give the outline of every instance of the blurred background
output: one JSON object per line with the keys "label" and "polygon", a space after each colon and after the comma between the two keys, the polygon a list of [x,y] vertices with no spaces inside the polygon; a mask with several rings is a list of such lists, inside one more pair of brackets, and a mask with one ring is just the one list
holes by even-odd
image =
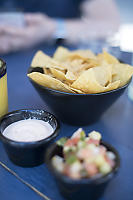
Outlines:
{"label": "blurred background", "polygon": [[109,52],[113,46],[118,49],[112,52],[119,58],[119,48],[124,51],[133,51],[132,39],[133,27],[132,21],[133,17],[132,9],[133,7],[133,0],[128,0],[124,1],[120,0],[58,0],[32,0],[28,1],[24,0],[23,1],[15,0],[0,0],[0,54],[7,54],[7,53],[19,51],[39,45],[43,43],[47,43],[51,45],[60,44],[64,44],[72,46],[76,45],[76,47],[81,48],[90,48],[95,52],[99,51],[103,48],[107,48]]}
{"label": "blurred background", "polygon": [[132,10],[133,6],[133,1],[131,0],[122,1],[120,0],[116,0],[116,2],[118,6],[120,13],[121,21],[121,25],[119,31],[118,37],[120,38],[120,43],[121,49],[127,51],[131,51],[132,53],[133,49],[133,37],[132,39],[133,31],[133,14]]}
{"label": "blurred background", "polygon": [[132,10],[133,6],[133,1],[131,0],[125,0],[127,1],[120,0],[116,0],[116,2],[120,11],[121,19],[122,22],[125,23],[133,23],[133,14]]}

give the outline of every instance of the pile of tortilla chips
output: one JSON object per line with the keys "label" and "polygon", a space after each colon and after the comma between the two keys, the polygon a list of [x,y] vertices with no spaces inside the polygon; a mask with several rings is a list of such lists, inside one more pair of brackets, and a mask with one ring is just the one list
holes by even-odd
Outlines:
{"label": "pile of tortilla chips", "polygon": [[32,80],[41,85],[46,87],[65,92],[72,93],[84,94],[99,93],[109,91],[124,86],[129,81],[133,74],[133,67],[127,64],[123,64],[119,62],[119,60],[105,51],[103,53],[96,55],[89,50],[78,50],[70,51],[63,47],[58,47],[53,57],[50,57],[42,52],[43,51],[38,51],[35,55],[31,63],[31,67],[39,67],[43,68],[43,73],[33,72],[28,75]]}

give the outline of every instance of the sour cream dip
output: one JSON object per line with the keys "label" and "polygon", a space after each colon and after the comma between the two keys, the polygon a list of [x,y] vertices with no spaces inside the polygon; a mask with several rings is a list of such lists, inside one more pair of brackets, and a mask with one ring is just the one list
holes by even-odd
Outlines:
{"label": "sour cream dip", "polygon": [[38,141],[44,139],[48,137],[53,133],[53,129],[51,125],[47,122],[42,121],[44,120],[32,119],[28,119],[26,120],[22,120],[15,122],[11,124],[7,127],[5,129],[2,134],[6,137],[12,140],[20,142],[29,142]]}

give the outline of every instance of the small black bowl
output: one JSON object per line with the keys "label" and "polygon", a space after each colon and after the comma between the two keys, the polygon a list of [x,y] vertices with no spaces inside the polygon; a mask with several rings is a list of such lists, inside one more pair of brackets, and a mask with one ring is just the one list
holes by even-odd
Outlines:
{"label": "small black bowl", "polygon": [[[38,84],[30,78],[29,79],[30,81],[44,101],[59,119],[66,123],[74,125],[81,125],[79,126],[87,125],[91,124],[97,121],[108,108],[123,94],[125,90],[128,86],[130,84],[131,80],[125,85],[123,87],[113,90],[106,92],[94,94],[78,94],[63,92],[45,87]],[[37,72],[43,73],[43,69],[38,67],[34,68],[30,67],[28,71],[28,73]]]}
{"label": "small black bowl", "polygon": [[96,177],[77,180],[72,179],[60,173],[56,170],[52,164],[51,159],[53,156],[57,155],[62,156],[62,147],[60,147],[57,145],[55,143],[50,146],[46,152],[45,156],[46,154],[45,160],[48,167],[48,168],[55,177],[57,183],[59,187],[59,189],[62,195],[68,200],[89,200],[87,199],[95,200],[101,197],[101,196],[104,192],[105,189],[107,185],[110,181],[116,174],[120,166],[120,158],[118,152],[110,145],[102,141],[101,144],[105,146],[106,147],[108,151],[110,151],[114,153],[116,157],[115,160],[115,165],[111,172],[99,178],[96,178]]}
{"label": "small black bowl", "polygon": [[[43,110],[29,110],[25,109],[23,110],[19,110],[11,112],[3,116],[0,120],[0,138],[2,141],[4,145],[6,151],[9,157],[9,158],[14,164],[25,167],[30,167],[39,165],[43,163],[44,161],[44,155],[45,151],[49,144],[51,142],[57,137],[59,130],[59,124],[56,118],[51,114]],[[11,124],[20,120],[25,120],[27,119],[37,119],[42,120],[49,123],[52,127],[54,131],[52,135],[51,135],[45,139],[37,141],[31,142],[20,142],[9,139],[2,134],[5,128]]]}

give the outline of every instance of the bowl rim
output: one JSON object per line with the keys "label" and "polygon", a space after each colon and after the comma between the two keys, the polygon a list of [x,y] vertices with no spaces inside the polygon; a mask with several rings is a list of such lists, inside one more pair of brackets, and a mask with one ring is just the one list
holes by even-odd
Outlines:
{"label": "bowl rim", "polygon": [[[45,90],[46,90],[59,94],[73,96],[97,96],[109,94],[115,92],[116,92],[127,87],[130,83],[132,79],[132,76],[130,79],[126,84],[120,87],[106,92],[96,93],[83,94],[71,93],[61,91],[46,87],[39,84],[33,80],[29,77],[28,77],[31,82],[35,84],[39,87]],[[33,72],[30,72],[30,69],[34,69],[33,67],[29,67],[27,75],[31,73]],[[34,67],[37,68],[39,67]]]}
{"label": "bowl rim", "polygon": [[75,184],[76,185],[85,184],[83,185],[90,184],[100,184],[105,182],[112,178],[118,171],[120,167],[120,158],[119,154],[115,148],[113,146],[106,142],[102,140],[101,139],[101,144],[103,144],[108,149],[115,154],[116,158],[116,164],[113,168],[112,171],[105,175],[101,177],[97,178],[98,177],[87,178],[77,179],[73,179],[67,176],[62,174],[56,170],[54,166],[53,166],[51,162],[50,155],[55,149],[56,148],[61,148],[55,143],[54,143],[48,147],[48,148],[45,155],[45,161],[48,168],[51,172],[52,173],[53,173],[56,178],[65,183],[73,185]]}
{"label": "bowl rim", "polygon": [[[0,118],[0,139],[4,142],[8,143],[12,143],[15,147],[16,144],[16,146],[20,145],[18,146],[23,146],[23,145],[28,147],[33,146],[31,145],[37,146],[43,143],[43,144],[48,142],[52,140],[53,139],[58,136],[59,128],[60,130],[60,125],[59,121],[54,115],[49,112],[42,109],[18,109],[20,110],[15,110],[11,112],[9,112]],[[41,114],[45,113],[51,116],[52,116],[52,119],[53,117],[56,123],[55,125],[56,125],[55,129],[51,135],[44,139],[39,140],[35,141],[30,141],[26,142],[20,141],[16,141],[8,138],[2,134],[1,129],[1,124],[4,120],[13,115],[23,112],[27,111],[30,112],[36,111],[34,112],[41,112]],[[14,123],[13,121],[11,124]],[[19,119],[18,121],[20,121]]]}
{"label": "bowl rim", "polygon": [[6,67],[7,69],[6,64],[6,62],[2,59],[0,58],[1,63],[2,61],[2,66],[0,68],[0,78],[2,78],[6,73]]}

